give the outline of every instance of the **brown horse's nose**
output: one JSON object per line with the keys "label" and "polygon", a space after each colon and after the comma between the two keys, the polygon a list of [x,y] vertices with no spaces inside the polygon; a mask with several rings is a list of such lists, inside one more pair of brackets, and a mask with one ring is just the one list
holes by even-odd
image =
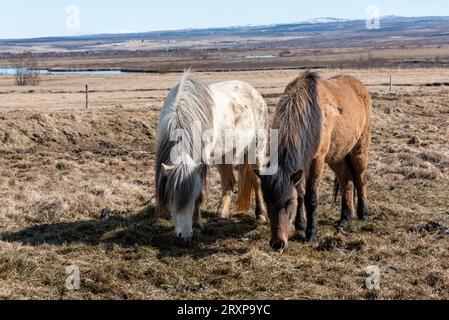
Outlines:
{"label": "brown horse's nose", "polygon": [[270,243],[270,247],[274,250],[282,252],[286,250],[288,247],[288,242],[283,240],[277,239],[279,240],[271,240]]}

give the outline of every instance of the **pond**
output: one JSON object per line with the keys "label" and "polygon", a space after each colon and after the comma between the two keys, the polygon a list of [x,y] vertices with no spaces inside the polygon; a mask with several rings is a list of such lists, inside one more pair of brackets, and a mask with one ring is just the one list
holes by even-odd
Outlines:
{"label": "pond", "polygon": [[[113,75],[126,73],[120,70],[91,70],[79,71],[75,71],[67,70],[69,71],[57,70],[36,70],[39,74],[46,75],[50,74],[57,75]],[[0,76],[13,76],[15,73],[15,68],[0,68]]]}
{"label": "pond", "polygon": [[253,60],[254,59],[271,59],[276,57],[273,55],[248,55],[250,56],[246,56],[245,59]]}

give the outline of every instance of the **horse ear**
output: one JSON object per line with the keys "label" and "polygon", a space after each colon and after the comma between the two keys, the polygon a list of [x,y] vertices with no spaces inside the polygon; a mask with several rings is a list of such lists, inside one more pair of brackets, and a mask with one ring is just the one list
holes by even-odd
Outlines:
{"label": "horse ear", "polygon": [[163,175],[166,176],[174,169],[174,167],[166,165],[167,164],[162,164],[161,166]]}
{"label": "horse ear", "polygon": [[291,179],[294,185],[297,186],[300,184],[304,174],[305,173],[301,170],[299,171],[292,176]]}

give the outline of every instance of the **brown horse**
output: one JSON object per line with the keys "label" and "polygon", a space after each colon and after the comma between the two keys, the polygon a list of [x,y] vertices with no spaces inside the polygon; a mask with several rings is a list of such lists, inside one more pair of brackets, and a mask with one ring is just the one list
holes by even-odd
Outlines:
{"label": "brown horse", "polygon": [[[271,223],[272,239],[270,244],[273,249],[286,250],[294,219],[296,230],[306,232],[306,238],[309,243],[317,240],[317,209],[319,201],[319,190],[326,162],[336,174],[341,189],[342,201],[341,221],[338,226],[340,231],[354,215],[354,185],[357,191],[358,201],[357,218],[364,220],[368,218],[367,181],[368,151],[371,140],[371,130],[370,119],[372,103],[370,93],[360,81],[350,76],[338,76],[325,81],[316,73],[306,72],[289,84],[279,103],[274,117],[273,128],[279,131],[279,169],[275,175],[262,177],[262,186]],[[306,216],[304,213],[303,204],[306,210]]]}

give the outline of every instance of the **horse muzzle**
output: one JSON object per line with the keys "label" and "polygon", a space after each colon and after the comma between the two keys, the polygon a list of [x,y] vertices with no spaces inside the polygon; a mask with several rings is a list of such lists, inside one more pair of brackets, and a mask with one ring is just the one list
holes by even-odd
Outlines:
{"label": "horse muzzle", "polygon": [[270,242],[270,246],[273,250],[281,252],[284,252],[288,247],[288,241],[283,240],[279,239],[275,240],[271,240]]}
{"label": "horse muzzle", "polygon": [[177,236],[178,239],[184,242],[190,243],[191,242],[193,238],[193,234],[192,233],[188,234],[178,233]]}

